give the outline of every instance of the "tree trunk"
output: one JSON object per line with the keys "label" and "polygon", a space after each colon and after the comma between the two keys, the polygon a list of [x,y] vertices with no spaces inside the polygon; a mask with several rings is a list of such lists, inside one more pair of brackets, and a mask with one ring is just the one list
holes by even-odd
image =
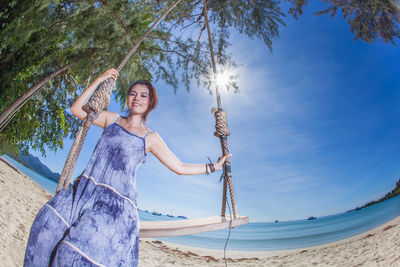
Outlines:
{"label": "tree trunk", "polygon": [[75,61],[75,62],[65,65],[62,67],[51,73],[39,82],[37,83],[33,86],[15,101],[5,110],[4,110],[0,116],[0,131],[2,131],[20,108],[30,99],[37,93],[39,92],[42,87],[52,79],[57,76],[64,72],[72,66],[76,64],[79,61]]}

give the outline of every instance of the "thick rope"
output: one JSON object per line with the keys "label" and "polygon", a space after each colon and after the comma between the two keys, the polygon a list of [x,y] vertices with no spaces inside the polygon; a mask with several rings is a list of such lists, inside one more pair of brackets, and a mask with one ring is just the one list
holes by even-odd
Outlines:
{"label": "thick rope", "polygon": [[[227,137],[229,132],[228,126],[226,122],[226,113],[222,109],[221,99],[220,94],[219,88],[217,85],[215,88],[217,104],[217,109],[213,108],[213,112],[217,121],[216,122],[216,134],[220,139],[223,155],[227,155],[229,152],[227,141]],[[233,212],[234,218],[238,218],[238,214],[233,184],[232,181],[230,160],[227,160],[224,167],[225,171],[224,183],[221,216],[225,217],[225,213],[227,200],[226,193],[226,184],[228,185],[230,194]],[[208,19],[207,10],[207,5],[206,0],[203,0],[203,4],[204,8],[203,11],[208,35],[210,51],[214,78],[215,78],[217,74],[217,70],[215,56],[213,49],[212,39],[211,32]]]}
{"label": "thick rope", "polygon": [[[214,108],[213,107],[212,112],[214,115],[216,121],[215,125],[216,131],[213,136],[215,136],[221,139],[221,138],[226,140],[226,138],[225,137],[230,135],[229,126],[228,128],[227,119],[227,113],[221,109]],[[226,212],[227,196],[227,182],[226,175],[229,173],[230,176],[230,172],[226,172],[226,170],[225,169],[224,175],[223,186],[222,205],[221,212],[221,216],[225,217]],[[223,141],[221,141],[221,146],[223,152],[224,148]],[[225,153],[229,153],[228,151]]]}
{"label": "thick rope", "polygon": [[224,110],[215,108],[214,109],[213,107],[212,112],[214,115],[216,121],[215,128],[216,126],[216,131],[214,134],[215,136],[220,138],[225,136],[229,136],[230,134],[229,128],[227,122],[227,114]]}
{"label": "thick rope", "polygon": [[80,153],[82,147],[87,135],[89,129],[92,123],[93,119],[93,116],[92,118],[85,120],[83,124],[84,124],[82,128],[82,134],[78,145],[72,159],[70,167],[70,171],[69,171],[65,181],[64,188],[66,188],[69,186],[70,182],[73,172],[73,170],[75,166]]}
{"label": "thick rope", "polygon": [[58,193],[64,186],[65,178],[68,174],[72,160],[74,154],[81,138],[82,133],[83,131],[83,127],[81,127],[78,133],[70,150],[68,155],[58,182],[58,187],[57,185],[56,193]]}
{"label": "thick rope", "polygon": [[227,194],[227,180],[225,175],[224,174],[223,185],[223,193],[222,198],[221,215],[223,217],[225,217],[226,213]]}
{"label": "thick rope", "polygon": [[63,188],[67,188],[71,179],[72,175],[74,169],[79,155],[87,134],[88,130],[93,122],[98,116],[101,111],[107,108],[110,102],[111,95],[111,91],[115,89],[115,82],[111,77],[98,86],[98,88],[93,95],[91,99],[83,108],[88,114],[84,121],[83,120],[82,126],[73,144],[69,153],[62,172],[60,177],[56,192],[58,192]]}
{"label": "thick rope", "polygon": [[[100,84],[90,100],[83,108],[88,114],[84,121],[80,130],[73,144],[69,153],[60,177],[56,192],[57,193],[63,188],[67,188],[69,185],[75,165],[88,131],[92,123],[104,109],[106,109],[110,103],[111,93],[115,88],[115,81],[111,78],[109,78]],[[144,40],[149,34],[159,23],[181,0],[177,0],[174,4],[165,11],[162,16],[155,21],[152,25],[128,53],[118,67],[117,70],[119,72]]]}
{"label": "thick rope", "polygon": [[115,79],[109,78],[108,79],[101,83],[98,88],[93,95],[91,99],[83,108],[86,113],[95,116],[108,107],[110,103],[111,99],[111,93],[115,88],[116,84],[114,80]]}

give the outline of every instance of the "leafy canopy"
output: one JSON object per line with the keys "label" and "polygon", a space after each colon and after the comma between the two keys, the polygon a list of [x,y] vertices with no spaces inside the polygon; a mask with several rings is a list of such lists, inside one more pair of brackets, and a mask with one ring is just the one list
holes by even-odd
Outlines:
{"label": "leafy canopy", "polygon": [[[8,2],[0,3],[0,82],[0,113],[32,86],[60,67],[79,60],[69,71],[58,76],[44,86],[40,92],[23,106],[10,123],[0,134],[0,153],[7,151],[27,151],[29,147],[40,151],[45,155],[45,148],[56,150],[63,147],[63,138],[67,136],[73,137],[78,130],[79,122],[70,112],[69,108],[76,97],[93,79],[110,67],[116,67],[135,43],[144,33],[152,22],[170,5],[172,1],[143,1],[123,0],[113,1],[101,0],[97,1],[81,0],[15,0]],[[184,84],[188,91],[193,80],[209,89],[213,88],[210,81],[211,62],[204,22],[203,0],[183,0],[150,35],[142,44],[120,73],[114,97],[123,107],[126,97],[126,90],[136,79],[163,80],[176,91],[180,83]],[[223,0],[207,1],[207,10],[213,33],[212,37],[218,64],[236,66],[228,52],[230,31],[233,29],[251,38],[261,39],[271,51],[274,38],[279,38],[279,27],[284,26],[284,17],[286,12],[298,19],[307,4],[308,0],[284,0],[291,5],[285,13],[281,8],[281,0],[249,0],[245,1]],[[322,0],[329,5],[325,10],[317,11],[317,15],[328,14],[335,17],[339,9],[355,37],[370,43],[380,38],[384,41],[394,44],[399,37],[399,5],[391,0]],[[237,90],[236,84],[232,84],[234,90]]]}

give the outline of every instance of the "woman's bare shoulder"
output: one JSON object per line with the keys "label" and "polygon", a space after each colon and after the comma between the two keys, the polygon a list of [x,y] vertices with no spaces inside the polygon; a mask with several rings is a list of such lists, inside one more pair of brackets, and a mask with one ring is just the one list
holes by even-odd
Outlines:
{"label": "woman's bare shoulder", "polygon": [[152,131],[148,133],[145,138],[146,142],[146,146],[151,150],[154,146],[158,146],[159,144],[163,143],[163,141],[160,135],[155,131]]}
{"label": "woman's bare shoulder", "polygon": [[153,139],[151,140],[161,139],[160,135],[155,131],[150,130],[146,136],[146,139]]}
{"label": "woman's bare shoulder", "polygon": [[120,116],[118,113],[109,111],[103,111],[100,113],[104,116],[105,120],[105,124],[104,127],[105,128],[111,124],[112,124],[118,120]]}

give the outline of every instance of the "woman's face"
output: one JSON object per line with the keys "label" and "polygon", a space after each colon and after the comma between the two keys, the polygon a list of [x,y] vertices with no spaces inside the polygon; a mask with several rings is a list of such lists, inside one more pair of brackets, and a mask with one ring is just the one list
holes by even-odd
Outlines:
{"label": "woman's face", "polygon": [[147,86],[140,84],[138,84],[131,88],[131,89],[128,96],[128,101],[127,105],[130,111],[130,113],[137,114],[143,114],[147,111],[149,104],[150,100],[149,93]]}

